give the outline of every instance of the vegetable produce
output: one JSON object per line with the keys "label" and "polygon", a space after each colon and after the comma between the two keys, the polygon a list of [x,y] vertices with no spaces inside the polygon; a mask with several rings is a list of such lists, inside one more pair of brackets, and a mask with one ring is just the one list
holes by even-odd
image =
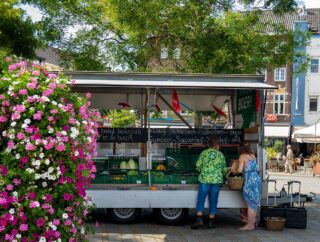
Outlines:
{"label": "vegetable produce", "polygon": [[130,170],[127,174],[129,176],[138,176],[138,171],[134,170]]}
{"label": "vegetable produce", "polygon": [[126,161],[122,161],[120,164],[120,169],[128,169],[128,166]]}
{"label": "vegetable produce", "polygon": [[163,165],[159,165],[155,168],[157,169],[155,170],[162,171],[166,170],[166,167]]}
{"label": "vegetable produce", "polygon": [[133,159],[130,159],[127,164],[127,169],[137,169],[137,165]]}

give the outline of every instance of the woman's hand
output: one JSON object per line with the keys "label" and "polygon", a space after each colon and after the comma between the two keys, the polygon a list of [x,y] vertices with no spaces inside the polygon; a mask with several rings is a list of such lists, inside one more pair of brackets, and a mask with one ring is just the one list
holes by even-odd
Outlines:
{"label": "woman's hand", "polygon": [[238,174],[238,167],[239,165],[238,160],[233,160],[233,162],[230,169],[232,173],[236,174],[237,172]]}

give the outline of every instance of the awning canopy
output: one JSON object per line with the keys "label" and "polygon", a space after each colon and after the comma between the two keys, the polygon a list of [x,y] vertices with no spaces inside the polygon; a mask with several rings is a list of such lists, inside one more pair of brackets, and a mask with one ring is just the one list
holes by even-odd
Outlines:
{"label": "awning canopy", "polygon": [[240,89],[249,90],[276,89],[276,87],[264,83],[264,75],[240,75],[194,74],[146,73],[117,73],[95,72],[65,72],[64,74],[71,77],[75,82],[73,90],[79,93],[84,93],[91,92],[93,96],[91,101],[94,108],[100,108],[119,109],[119,103],[124,103],[129,104],[131,109],[140,109],[142,104],[146,99],[146,93],[149,92],[149,104],[153,105],[157,104],[162,110],[167,110],[167,106],[162,101],[158,99],[156,93],[160,94],[167,100],[171,100],[172,96],[172,90],[176,88],[178,95],[182,110],[203,111],[212,111],[212,104],[221,109],[223,104],[229,100],[231,96],[235,95],[235,91]]}
{"label": "awning canopy", "polygon": [[269,126],[265,125],[264,127],[264,131],[265,137],[285,138],[289,138],[290,126],[275,126],[277,125]]}
{"label": "awning canopy", "polygon": [[297,142],[302,143],[320,143],[320,123],[314,125],[312,125],[308,127],[300,129],[296,131],[292,134],[292,138],[296,140]]}

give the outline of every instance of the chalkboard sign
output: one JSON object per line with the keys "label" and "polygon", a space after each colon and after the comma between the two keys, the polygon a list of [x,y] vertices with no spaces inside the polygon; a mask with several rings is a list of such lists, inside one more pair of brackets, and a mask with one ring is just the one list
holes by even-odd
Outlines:
{"label": "chalkboard sign", "polygon": [[116,142],[122,143],[120,142],[127,143],[143,143],[147,142],[148,138],[148,130],[144,128],[98,128],[98,130],[99,136],[97,141],[100,142],[108,142],[106,143],[113,142],[111,143]]}
{"label": "chalkboard sign", "polygon": [[[151,141],[154,143],[179,143],[181,144],[186,143],[190,144],[201,143],[207,143],[209,137],[214,136],[219,137],[220,144],[225,145],[235,145],[239,144],[242,140],[243,134],[243,130],[239,129],[176,129],[172,128],[168,129],[164,128],[152,128],[150,133]],[[143,143],[147,142],[148,138],[148,129],[144,128],[98,128],[99,135],[98,142],[115,142],[138,143]]]}

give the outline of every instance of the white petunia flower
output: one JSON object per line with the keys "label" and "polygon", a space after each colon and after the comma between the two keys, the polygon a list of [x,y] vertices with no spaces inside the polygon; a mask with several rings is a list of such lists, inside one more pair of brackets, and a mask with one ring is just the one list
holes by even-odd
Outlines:
{"label": "white petunia flower", "polygon": [[15,213],[15,211],[12,207],[9,211],[9,212],[11,215]]}
{"label": "white petunia flower", "polygon": [[51,173],[55,170],[54,169],[53,167],[49,167],[48,172]]}
{"label": "white petunia flower", "polygon": [[49,165],[50,164],[50,160],[48,159],[46,159],[45,162],[46,165]]}
{"label": "white petunia flower", "polygon": [[35,180],[39,180],[41,177],[41,175],[39,174],[35,174]]}
{"label": "white petunia flower", "polygon": [[57,105],[57,102],[55,101],[50,102],[54,105]]}
{"label": "white petunia flower", "polygon": [[47,187],[47,183],[46,182],[42,182],[42,186],[45,187]]}
{"label": "white petunia flower", "polygon": [[51,227],[53,231],[56,231],[57,230],[57,226],[53,225]]}
{"label": "white petunia flower", "polygon": [[20,159],[21,158],[20,154],[16,154],[15,157],[16,159]]}
{"label": "white petunia flower", "polygon": [[23,123],[21,127],[24,129],[28,127],[28,124],[24,123],[24,125]]}
{"label": "white petunia flower", "polygon": [[50,134],[54,132],[54,130],[55,129],[51,128],[48,130],[48,134],[49,132]]}
{"label": "white petunia flower", "polygon": [[26,119],[25,118],[24,123],[29,124],[31,123],[31,120],[30,119]]}
{"label": "white petunia flower", "polygon": [[67,132],[66,131],[62,131],[61,134],[65,136],[67,135]]}
{"label": "white petunia flower", "polygon": [[67,219],[68,218],[68,214],[67,213],[63,213],[62,216],[63,219]]}
{"label": "white petunia flower", "polygon": [[21,237],[21,234],[18,233],[18,235],[17,233],[15,237],[18,239],[22,238]]}
{"label": "white petunia flower", "polygon": [[46,242],[46,238],[44,237],[40,237],[39,242]]}
{"label": "white petunia flower", "polygon": [[79,154],[78,150],[77,152],[76,150],[74,153],[75,156],[78,156]]}
{"label": "white petunia flower", "polygon": [[85,234],[85,228],[83,227],[81,227],[81,234]]}
{"label": "white petunia flower", "polygon": [[40,160],[36,160],[35,163],[36,166],[40,166],[41,164]]}
{"label": "white petunia flower", "polygon": [[14,197],[17,197],[18,196],[18,192],[16,191],[15,191],[12,193]]}
{"label": "white petunia flower", "polygon": [[27,167],[26,172],[31,174],[34,173],[34,169],[30,168],[28,168]]}
{"label": "white petunia flower", "polygon": [[44,153],[40,153],[39,156],[41,159],[44,158]]}
{"label": "white petunia flower", "polygon": [[15,127],[17,123],[16,122],[12,122],[10,125],[10,126]]}

